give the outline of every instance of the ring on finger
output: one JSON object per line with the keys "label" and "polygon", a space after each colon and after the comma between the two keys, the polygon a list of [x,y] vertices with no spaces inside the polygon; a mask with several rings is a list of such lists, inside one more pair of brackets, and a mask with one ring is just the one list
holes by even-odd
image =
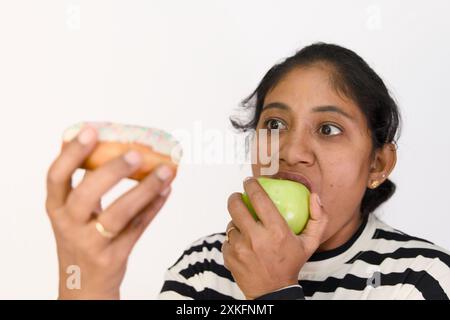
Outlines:
{"label": "ring on finger", "polygon": [[115,238],[117,234],[107,230],[97,219],[95,226],[97,231],[98,231],[100,235],[104,237],[104,238],[111,239]]}
{"label": "ring on finger", "polygon": [[227,229],[226,234],[225,241],[228,243],[230,243],[230,236],[229,236],[231,231],[236,229],[236,227],[235,226],[231,226],[231,227]]}

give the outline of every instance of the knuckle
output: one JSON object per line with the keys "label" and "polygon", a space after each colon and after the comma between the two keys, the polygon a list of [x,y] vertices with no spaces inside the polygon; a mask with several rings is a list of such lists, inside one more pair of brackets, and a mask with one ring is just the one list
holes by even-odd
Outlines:
{"label": "knuckle", "polygon": [[283,243],[286,239],[287,235],[285,231],[281,228],[279,227],[275,227],[271,229],[271,236],[274,242],[280,244],[278,243]]}
{"label": "knuckle", "polygon": [[68,204],[70,208],[71,208],[78,203],[82,203],[89,199],[92,193],[89,188],[84,187],[80,187],[75,189],[71,192],[71,193],[68,199]]}
{"label": "knuckle", "polygon": [[249,193],[249,197],[253,199],[257,202],[263,201],[266,196],[266,194],[263,190],[257,189],[255,190],[251,190]]}
{"label": "knuckle", "polygon": [[119,201],[119,202],[106,209],[100,216],[99,221],[103,225],[111,232],[116,232],[113,231],[111,226],[114,224],[121,224],[130,219],[135,211],[132,204],[126,203]]}
{"label": "knuckle", "polygon": [[54,163],[49,169],[47,173],[47,177],[46,182],[47,180],[47,185],[53,185],[58,184],[62,182],[62,180],[61,176],[57,170],[57,169]]}
{"label": "knuckle", "polygon": [[55,213],[54,212],[55,210],[52,206],[51,202],[48,198],[45,203],[46,213],[49,218],[52,219],[55,217]]}
{"label": "knuckle", "polygon": [[66,237],[71,235],[72,233],[72,222],[70,218],[66,215],[63,209],[54,209],[56,210],[49,211],[47,214],[50,220],[53,230],[59,234],[64,236],[66,239]]}
{"label": "knuckle", "polygon": [[83,241],[79,234],[78,230],[74,228],[71,220],[67,218],[60,218],[52,221],[52,226],[56,237],[57,243],[62,244],[66,248],[73,248],[81,252],[85,252],[91,248],[86,244],[83,248]]}
{"label": "knuckle", "polygon": [[258,239],[260,238],[250,238],[250,243],[252,250],[254,250],[256,252],[262,252],[264,248],[262,243],[263,242]]}
{"label": "knuckle", "polygon": [[124,174],[128,173],[133,170],[137,169],[135,165],[126,161],[126,155],[123,155],[116,159],[117,161],[112,160],[115,167],[116,165],[116,169],[121,171]]}
{"label": "knuckle", "polygon": [[86,179],[92,180],[96,180],[102,177],[102,180],[111,181],[117,180],[118,178],[128,176],[130,173],[130,165],[125,161],[123,156],[119,156],[119,157],[111,160],[106,163],[93,172]]}
{"label": "knuckle", "polygon": [[234,245],[234,250],[236,257],[240,260],[241,260],[245,259],[248,255],[248,251],[247,247],[243,244],[239,242]]}
{"label": "knuckle", "polygon": [[71,232],[72,224],[70,220],[66,217],[63,217],[62,215],[61,219],[55,219],[55,223],[54,224],[60,233],[67,235]]}
{"label": "knuckle", "polygon": [[117,161],[115,160],[111,160],[111,162],[107,163],[90,174],[86,176],[85,181],[90,182],[98,180],[107,181],[112,181],[116,180],[120,177],[126,175],[127,175],[128,172],[121,167],[117,165]]}
{"label": "knuckle", "polygon": [[157,193],[162,187],[163,186],[163,182],[154,174],[152,174],[148,179],[144,179],[142,183],[141,184],[143,191],[153,194]]}
{"label": "knuckle", "polygon": [[259,189],[251,189],[253,190],[249,190],[248,193],[249,197],[250,197],[254,198],[259,196],[261,192]]}

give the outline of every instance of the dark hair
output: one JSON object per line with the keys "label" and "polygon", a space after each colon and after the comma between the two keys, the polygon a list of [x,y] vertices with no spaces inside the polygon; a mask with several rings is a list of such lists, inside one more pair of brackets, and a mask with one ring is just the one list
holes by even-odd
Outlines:
{"label": "dark hair", "polygon": [[[288,72],[297,67],[320,64],[330,67],[331,73],[331,81],[337,92],[349,98],[357,104],[365,116],[371,134],[373,146],[373,152],[387,143],[391,143],[395,145],[399,135],[400,115],[398,107],[382,80],[368,64],[359,56],[355,52],[337,45],[324,43],[315,43],[304,48],[272,67],[265,75],[253,93],[241,102],[241,107],[252,112],[252,117],[246,122],[235,116],[230,118],[233,127],[244,132],[255,130],[259,120],[266,95]],[[391,197],[395,191],[396,185],[387,178],[382,184],[375,189],[366,188],[361,205],[361,213],[365,218],[380,205]]]}

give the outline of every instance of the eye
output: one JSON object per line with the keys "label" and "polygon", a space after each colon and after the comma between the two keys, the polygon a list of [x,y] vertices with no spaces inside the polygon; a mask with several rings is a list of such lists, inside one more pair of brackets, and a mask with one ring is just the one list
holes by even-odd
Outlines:
{"label": "eye", "polygon": [[342,133],[342,130],[338,127],[334,125],[330,124],[325,124],[321,126],[319,130],[320,134],[327,136],[334,136],[339,134]]}
{"label": "eye", "polygon": [[272,119],[268,119],[265,123],[264,125],[266,129],[271,130],[281,130],[286,129],[286,126],[283,121],[274,118]]}

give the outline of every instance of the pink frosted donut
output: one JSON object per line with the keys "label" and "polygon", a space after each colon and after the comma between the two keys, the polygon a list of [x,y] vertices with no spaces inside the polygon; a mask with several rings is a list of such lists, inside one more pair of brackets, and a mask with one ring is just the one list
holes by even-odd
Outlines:
{"label": "pink frosted donut", "polygon": [[137,126],[105,122],[83,122],[74,125],[66,129],[63,134],[63,147],[76,136],[85,125],[95,128],[98,133],[98,142],[93,151],[80,168],[89,170],[93,170],[106,163],[114,158],[118,157],[131,150],[136,150],[143,156],[143,163],[139,170],[128,178],[140,181],[147,175],[157,166],[164,163],[172,167],[175,173],[182,155],[180,144],[168,133],[162,130]]}

